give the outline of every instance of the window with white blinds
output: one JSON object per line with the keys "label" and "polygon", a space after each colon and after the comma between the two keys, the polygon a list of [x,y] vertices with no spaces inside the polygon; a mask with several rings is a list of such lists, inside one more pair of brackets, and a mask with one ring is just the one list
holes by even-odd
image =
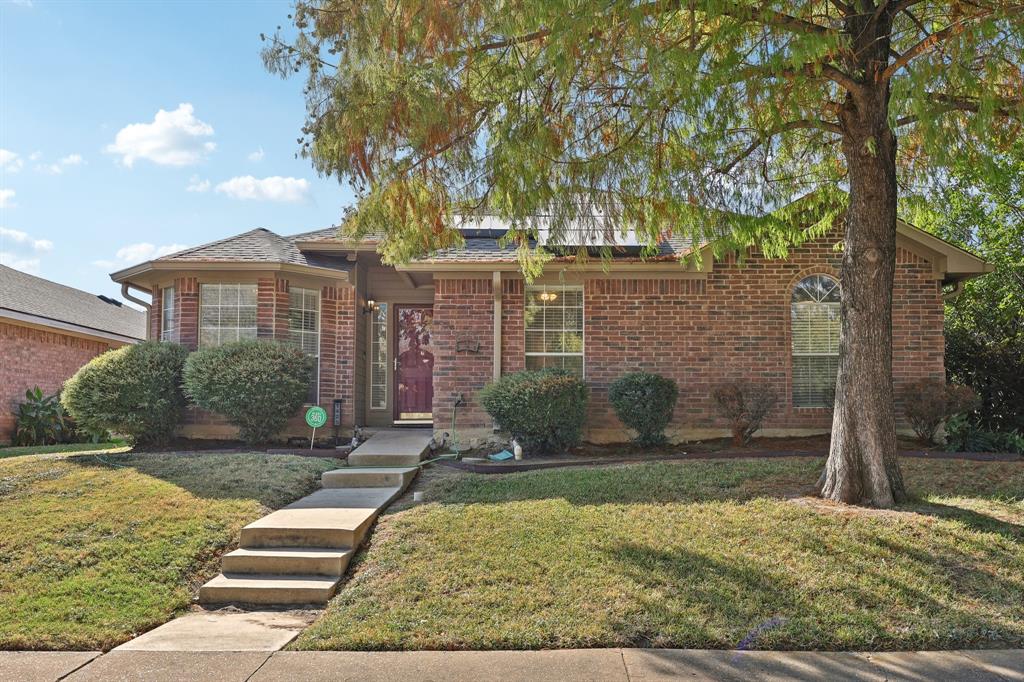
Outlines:
{"label": "window with white blinds", "polygon": [[257,284],[230,284],[200,284],[200,332],[199,343],[200,347],[210,347],[229,342],[257,338]]}
{"label": "window with white blinds", "polygon": [[388,359],[387,330],[388,307],[387,303],[379,303],[372,312],[370,350],[370,409],[387,409]]}
{"label": "window with white blinds", "polygon": [[527,287],[525,310],[525,363],[527,369],[560,368],[571,372],[583,378],[584,374],[584,299],[582,286],[538,286]]}
{"label": "window with white blinds", "polygon": [[161,340],[168,341],[177,341],[177,323],[175,311],[175,287],[172,286],[163,288],[161,294]]}
{"label": "window with white blinds", "polygon": [[289,337],[292,344],[302,350],[313,359],[314,363],[307,401],[315,405],[318,401],[319,343],[319,294],[318,290],[295,287],[289,287]]}
{"label": "window with white blinds", "polygon": [[791,302],[792,336],[792,399],[794,407],[830,407],[834,398],[834,389],[838,370],[840,323],[840,293],[837,281],[825,275],[814,275],[802,279],[793,291]]}

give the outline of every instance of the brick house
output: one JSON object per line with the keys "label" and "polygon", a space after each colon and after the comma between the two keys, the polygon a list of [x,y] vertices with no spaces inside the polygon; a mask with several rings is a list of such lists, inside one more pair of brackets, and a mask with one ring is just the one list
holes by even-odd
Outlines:
{"label": "brick house", "polygon": [[142,312],[123,305],[118,301],[62,285],[0,265],[0,444],[13,438],[17,405],[24,400],[26,390],[39,386],[47,395],[59,391],[64,382],[92,358],[108,350],[143,340],[146,335],[146,315]]}
{"label": "brick house", "polygon": [[[238,338],[279,339],[299,344],[318,359],[318,376],[311,392],[328,411],[339,400],[343,426],[378,427],[413,423],[449,430],[457,404],[457,426],[461,440],[490,435],[493,426],[476,398],[480,388],[497,376],[526,368],[562,367],[581,374],[592,391],[586,437],[594,442],[621,440],[627,437],[606,400],[608,384],[625,372],[647,369],[676,379],[681,394],[669,433],[676,439],[726,435],[726,424],[716,417],[709,394],[715,384],[740,377],[770,383],[783,398],[765,425],[764,435],[795,435],[828,432],[831,422],[829,402],[838,358],[838,235],[822,238],[793,249],[786,260],[770,259],[752,250],[743,258],[714,258],[709,247],[671,237],[659,246],[659,255],[641,259],[637,248],[617,247],[610,263],[554,257],[534,284],[525,284],[513,251],[496,244],[504,229],[465,228],[465,247],[444,250],[395,268],[382,264],[372,240],[356,243],[340,239],[335,228],[287,236],[259,229],[150,261],[113,274],[114,280],[152,294],[149,334],[194,348]],[[894,307],[894,374],[897,384],[921,377],[944,377],[943,291],[991,268],[980,259],[909,225],[900,223]],[[184,431],[192,436],[226,436],[228,427],[204,415],[194,415]],[[689,252],[700,265],[683,265],[678,258]]]}

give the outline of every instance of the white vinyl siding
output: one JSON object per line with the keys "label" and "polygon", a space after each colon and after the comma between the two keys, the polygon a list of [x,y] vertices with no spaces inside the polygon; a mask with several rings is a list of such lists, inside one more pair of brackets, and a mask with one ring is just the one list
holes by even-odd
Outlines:
{"label": "white vinyl siding", "polygon": [[210,347],[245,339],[255,339],[257,335],[257,284],[200,284],[200,330],[199,343],[200,347]]}
{"label": "white vinyl siding", "polygon": [[289,288],[289,340],[296,347],[302,350],[313,359],[314,363],[308,400],[312,404],[316,404],[318,400],[320,311],[319,300],[319,294],[317,290],[293,287]]}
{"label": "white vinyl siding", "polygon": [[372,311],[370,349],[370,409],[381,410],[387,408],[388,358],[387,328],[388,308],[387,303],[379,303],[377,309]]}
{"label": "white vinyl siding", "polygon": [[525,323],[525,352],[527,369],[557,368],[568,370],[582,378],[584,374],[584,299],[582,286],[535,286],[526,288]]}
{"label": "white vinyl siding", "polygon": [[160,339],[164,341],[173,341],[177,340],[177,323],[175,311],[175,287],[172,286],[163,288],[161,294],[161,316]]}
{"label": "white vinyl siding", "polygon": [[792,343],[792,400],[794,408],[830,407],[833,400],[839,357],[840,315],[839,287],[835,280],[825,275],[814,275],[801,280],[793,292],[791,305]]}

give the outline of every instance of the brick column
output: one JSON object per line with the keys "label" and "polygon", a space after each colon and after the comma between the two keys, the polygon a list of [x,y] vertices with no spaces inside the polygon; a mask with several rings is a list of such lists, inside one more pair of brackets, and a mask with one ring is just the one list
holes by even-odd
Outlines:
{"label": "brick column", "polygon": [[152,293],[152,302],[149,313],[148,324],[148,340],[159,340],[161,335],[162,315],[162,288],[154,286]]}
{"label": "brick column", "polygon": [[258,278],[257,283],[257,339],[273,339],[275,335],[276,299],[276,280],[272,277],[267,278]]}
{"label": "brick column", "polygon": [[355,289],[351,285],[343,284],[339,286],[324,286],[321,291],[320,379],[319,403],[328,408],[333,400],[339,398],[343,400],[342,420],[344,425],[351,426],[355,418],[354,389],[355,371],[355,330],[356,312]]}
{"label": "brick column", "polygon": [[290,299],[289,292],[290,284],[288,280],[283,278],[277,277],[275,280],[274,299],[275,303],[274,314],[274,338],[280,341],[289,341],[289,321]]}
{"label": "brick column", "polygon": [[509,374],[525,369],[525,358],[524,281],[520,279],[504,279],[502,283],[502,336],[501,340],[502,368],[502,374]]}
{"label": "brick column", "polygon": [[178,342],[191,350],[198,349],[199,333],[199,284],[196,277],[181,277],[176,279],[174,283],[175,289],[178,336]]}
{"label": "brick column", "polygon": [[493,369],[493,307],[492,279],[483,279],[435,279],[435,293],[433,309],[433,332],[431,341],[435,357],[433,384],[433,415],[435,424],[450,423],[456,393],[463,393],[467,404],[459,409],[459,426],[490,426],[491,420],[480,405],[476,393],[491,380]]}

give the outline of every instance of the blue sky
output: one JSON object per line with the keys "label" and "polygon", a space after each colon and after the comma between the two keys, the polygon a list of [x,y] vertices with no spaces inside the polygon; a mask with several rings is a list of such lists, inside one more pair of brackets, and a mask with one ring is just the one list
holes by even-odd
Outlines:
{"label": "blue sky", "polygon": [[294,158],[304,114],[301,78],[284,81],[266,72],[261,64],[259,35],[287,25],[290,3],[277,1],[221,2],[50,2],[46,0],[0,0],[0,262],[93,293],[120,295],[108,273],[175,247],[200,244],[260,226],[286,235],[336,224],[353,195],[333,178],[320,178],[307,160]]}

